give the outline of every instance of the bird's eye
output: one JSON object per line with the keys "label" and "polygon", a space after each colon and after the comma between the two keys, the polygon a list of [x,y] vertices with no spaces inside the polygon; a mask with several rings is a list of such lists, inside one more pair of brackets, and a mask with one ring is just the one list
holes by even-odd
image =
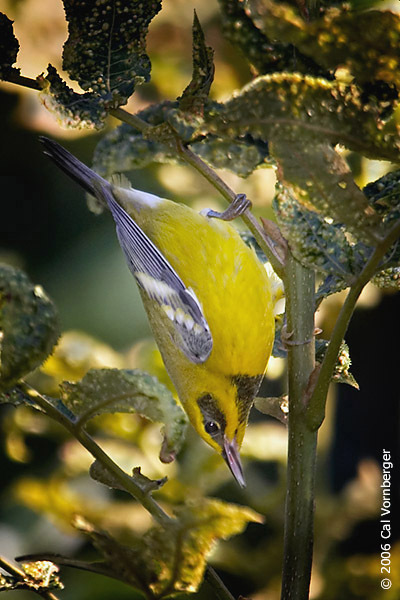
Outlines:
{"label": "bird's eye", "polygon": [[212,436],[219,432],[220,428],[220,427],[217,422],[213,421],[207,421],[205,424],[205,430],[208,434]]}

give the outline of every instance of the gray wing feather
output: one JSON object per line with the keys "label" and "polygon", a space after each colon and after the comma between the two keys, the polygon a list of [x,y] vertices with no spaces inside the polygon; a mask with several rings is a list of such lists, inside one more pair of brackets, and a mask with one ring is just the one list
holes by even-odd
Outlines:
{"label": "gray wing feather", "polygon": [[212,349],[212,336],[198,300],[192,290],[186,287],[180,277],[158,249],[118,202],[114,198],[111,189],[107,186],[102,186],[102,195],[106,200],[114,219],[118,238],[125,255],[128,265],[138,284],[147,295],[161,306],[172,323],[175,331],[175,340],[188,358],[195,363],[203,363],[209,356]]}

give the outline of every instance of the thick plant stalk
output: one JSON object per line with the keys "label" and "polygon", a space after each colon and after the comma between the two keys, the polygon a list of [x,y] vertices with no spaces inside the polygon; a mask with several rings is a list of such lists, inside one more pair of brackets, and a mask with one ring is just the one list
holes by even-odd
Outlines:
{"label": "thick plant stalk", "polygon": [[287,492],[286,496],[283,571],[281,600],[308,600],[311,573],[313,544],[314,494],[317,437],[317,431],[312,431],[305,419],[305,396],[310,376],[314,369],[314,299],[315,281],[314,272],[304,267],[289,253],[286,270],[285,281],[287,325],[288,366],[289,399]]}

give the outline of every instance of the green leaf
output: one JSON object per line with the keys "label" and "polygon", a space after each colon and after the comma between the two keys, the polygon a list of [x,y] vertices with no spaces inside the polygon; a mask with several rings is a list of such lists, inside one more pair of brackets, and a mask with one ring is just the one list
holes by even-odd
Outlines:
{"label": "green leaf", "polygon": [[12,21],[4,14],[0,12],[0,79],[7,80],[11,73],[19,73],[20,70],[12,66],[16,61],[19,48],[19,43],[13,32]]}
{"label": "green leaf", "polygon": [[130,547],[121,544],[106,533],[97,531],[94,527],[80,519],[78,524],[80,529],[90,536],[94,544],[102,554],[110,567],[111,575],[127,582],[142,590],[149,590],[159,598],[163,598],[179,592],[196,592],[202,581],[207,557],[217,541],[237,534],[243,531],[248,522],[261,522],[261,516],[249,508],[231,504],[216,499],[200,499],[176,510],[176,519],[166,528],[154,527],[132,543]]}
{"label": "green leaf", "polygon": [[329,222],[316,212],[308,209],[297,202],[286,188],[279,183],[276,187],[276,193],[273,205],[279,226],[290,247],[293,254],[302,264],[322,273],[339,276],[349,285],[353,277],[359,270],[359,266],[354,259],[352,247],[347,240],[343,226]]}
{"label": "green leaf", "polygon": [[[172,164],[183,163],[176,154],[176,150],[164,142],[146,138],[141,134],[135,132],[128,124],[122,124],[105,135],[97,146],[94,156],[93,168],[104,177],[109,178],[112,174],[124,172],[144,167],[152,162]],[[244,138],[220,139],[213,135],[209,135],[200,141],[194,141],[189,147],[204,160],[214,168],[229,170],[242,177],[246,177],[257,168],[268,167],[270,163],[267,143],[259,141],[253,141],[250,136]],[[156,109],[153,116],[160,115],[163,109]],[[143,119],[144,113],[137,114]],[[148,110],[145,115],[149,115]]]}
{"label": "green leaf", "polygon": [[339,275],[328,274],[325,278],[320,284],[316,292],[316,304],[318,307],[322,300],[328,296],[341,291],[348,287],[349,283],[345,280]]}
{"label": "green leaf", "polygon": [[341,144],[350,149],[372,158],[397,161],[400,148],[400,136],[396,127],[386,129],[383,115],[388,105],[371,99],[367,104],[361,90],[355,86],[294,73],[278,73],[259,77],[248,84],[224,104],[210,104],[201,133],[212,133],[222,138],[230,138],[249,134],[255,140],[271,141],[286,140],[288,144],[301,141],[312,146],[317,143]]}
{"label": "green leaf", "polygon": [[[332,377],[332,380],[340,383],[345,383],[358,390],[359,386],[353,375],[350,372],[351,360],[348,345],[343,341],[340,347],[339,354]],[[316,355],[315,357],[317,362],[321,363],[325,354],[329,342],[325,340],[319,339],[316,342]]]}
{"label": "green leaf", "polygon": [[390,267],[377,273],[371,280],[372,283],[378,287],[383,289],[400,290],[400,267]]}
{"label": "green leaf", "polygon": [[[291,195],[289,191],[279,184],[274,202],[274,207],[279,225],[295,256],[301,263],[323,274],[324,279],[317,291],[317,303],[328,295],[342,290],[350,285],[362,270],[374,249],[361,242],[350,242],[342,223],[332,223],[314,211],[309,210],[297,202]],[[381,220],[382,230],[386,232],[400,219],[400,171],[394,171],[367,185],[363,190],[367,200]],[[399,289],[400,244],[398,240],[386,254],[373,281],[377,286]]]}
{"label": "green leaf", "polygon": [[258,74],[287,71],[292,71],[322,75],[321,69],[313,59],[297,51],[292,44],[282,43],[276,36],[270,37],[259,29],[244,8],[244,3],[240,0],[219,0],[223,31],[226,38],[231,42],[234,47],[239,49]]}
{"label": "green leaf", "polygon": [[381,223],[378,215],[368,202],[365,196],[355,183],[351,172],[345,160],[329,144],[324,142],[312,144],[310,140],[288,140],[283,137],[270,143],[271,152],[279,166],[281,182],[288,188],[300,204],[315,209],[323,215],[345,225],[347,231],[351,232],[356,238],[362,240],[371,245],[375,245],[378,237],[381,232]]}
{"label": "green leaf", "polygon": [[179,161],[174,152],[164,143],[146,139],[139,133],[136,133],[129,125],[122,124],[109,132],[102,138],[96,148],[93,161],[93,168],[105,178],[109,178],[115,173],[120,173],[130,171],[134,169],[143,168],[153,162],[160,163],[178,163]]}
{"label": "green leaf", "polygon": [[213,50],[205,44],[204,34],[197,16],[196,12],[194,12],[193,29],[193,71],[191,81],[179,99],[179,107],[181,111],[197,114],[202,114],[204,106],[208,98],[210,89],[214,76]]}
{"label": "green leaf", "polygon": [[139,2],[135,0],[93,0],[78,2],[74,0],[64,0],[69,37],[64,46],[63,57],[63,67],[69,74],[71,78],[78,81],[83,90],[90,91],[107,100],[109,106],[114,108],[124,104],[132,94],[136,85],[149,81],[151,67],[150,60],[146,53],[146,38],[149,24],[161,7],[161,0],[153,0],[146,2]]}
{"label": "green leaf", "polygon": [[249,135],[245,138],[222,139],[211,135],[209,135],[199,142],[195,142],[189,146],[191,149],[213,168],[220,169],[224,169],[236,173],[238,176],[246,178],[255,170],[259,168],[271,166],[271,162],[267,143],[259,141],[253,141]]}
{"label": "green leaf", "polygon": [[95,129],[101,129],[108,114],[108,104],[104,99],[97,97],[91,92],[80,94],[73,91],[62,79],[53,66],[49,64],[47,76],[41,75],[38,80],[42,87],[39,96],[40,100],[49,111],[54,114],[61,126],[66,129],[80,129],[84,128]]}
{"label": "green leaf", "polygon": [[275,418],[281,422],[286,425],[288,420],[289,406],[288,400],[288,396],[283,396],[279,397],[257,397],[255,400],[254,405],[257,410],[262,413],[271,416]]}
{"label": "green leaf", "polygon": [[314,60],[325,69],[335,71],[338,67],[345,68],[358,84],[363,84],[378,81],[399,87],[400,81],[400,62],[398,50],[400,42],[400,17],[397,13],[388,11],[367,11],[362,13],[335,9],[327,10],[322,18],[308,22],[302,18],[287,4],[274,2],[270,0],[249,0],[250,13],[257,27],[271,39],[277,39],[287,44],[292,44],[302,53]]}
{"label": "green leaf", "polygon": [[260,515],[248,507],[231,504],[215,499],[199,499],[178,508],[175,512],[178,522],[178,526],[171,526],[171,536],[166,535],[162,528],[153,528],[148,534],[148,547],[161,555],[159,561],[152,559],[152,552],[149,558],[156,568],[158,561],[164,568],[160,575],[158,584],[156,589],[163,589],[165,583],[175,591],[196,592],[202,580],[206,563],[206,559],[218,540],[229,538],[242,532],[250,521],[260,523],[264,520]]}
{"label": "green leaf", "polygon": [[187,425],[187,417],[169,390],[154,377],[138,370],[98,369],[90,369],[81,381],[75,383],[64,382],[60,385],[62,402],[79,418],[79,423],[84,423],[95,416],[106,413],[137,413],[154,422],[163,422],[163,434],[164,438],[160,456],[161,462],[171,462],[182,445]]}
{"label": "green leaf", "polygon": [[[367,185],[363,190],[368,200],[379,215],[382,222],[382,228],[386,234],[400,219],[400,170],[396,170],[388,173],[379,179]],[[393,267],[396,268],[400,265],[400,243],[398,239],[386,254],[380,266],[382,271]]]}
{"label": "green leaf", "polygon": [[0,351],[0,390],[6,390],[12,387],[17,380],[37,367],[46,359],[51,352],[59,336],[58,321],[56,309],[41,287],[32,284],[23,272],[5,265],[0,265],[0,328],[1,332]]}

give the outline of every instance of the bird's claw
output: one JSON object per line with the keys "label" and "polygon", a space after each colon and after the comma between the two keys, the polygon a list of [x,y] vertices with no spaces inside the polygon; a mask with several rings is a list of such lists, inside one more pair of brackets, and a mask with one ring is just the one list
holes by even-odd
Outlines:
{"label": "bird's claw", "polygon": [[210,218],[216,218],[221,219],[225,221],[230,221],[242,215],[247,209],[251,207],[251,201],[247,199],[246,194],[238,194],[226,210],[222,212],[215,211],[211,209],[206,211],[206,216]]}

